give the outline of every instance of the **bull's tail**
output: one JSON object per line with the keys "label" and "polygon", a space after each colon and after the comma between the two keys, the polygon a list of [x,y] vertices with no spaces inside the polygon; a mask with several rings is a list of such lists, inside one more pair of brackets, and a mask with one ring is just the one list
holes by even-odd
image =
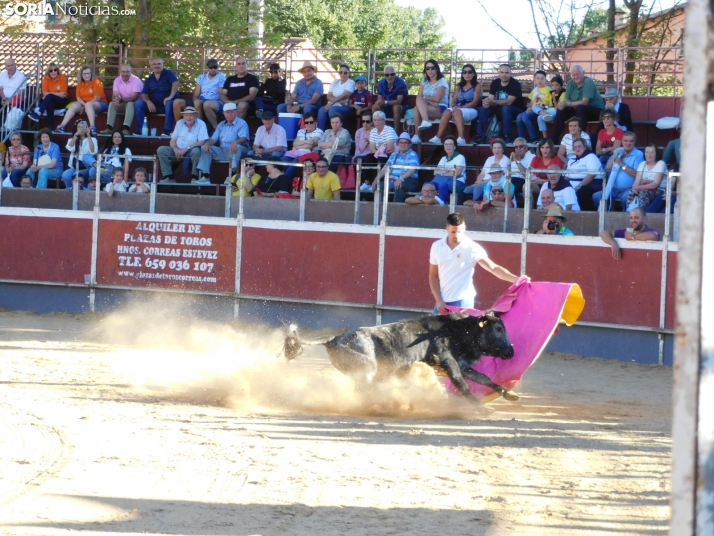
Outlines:
{"label": "bull's tail", "polygon": [[302,354],[303,350],[303,346],[322,345],[329,341],[333,337],[328,337],[310,341],[305,341],[301,340],[298,332],[298,328],[296,324],[291,324],[287,326],[283,348],[283,352],[287,360],[290,361]]}

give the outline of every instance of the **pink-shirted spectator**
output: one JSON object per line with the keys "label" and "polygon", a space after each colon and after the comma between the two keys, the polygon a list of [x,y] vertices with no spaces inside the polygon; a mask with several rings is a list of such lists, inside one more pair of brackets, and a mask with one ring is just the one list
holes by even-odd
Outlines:
{"label": "pink-shirted spectator", "polygon": [[[117,114],[124,114],[124,119],[122,131],[124,135],[131,135],[130,129],[134,116],[134,103],[140,96],[143,86],[142,81],[136,76],[132,74],[130,65],[125,64],[120,66],[120,76],[115,79],[113,85],[112,101],[109,105],[107,123],[107,128],[101,132],[104,134],[111,134],[114,129],[114,125]],[[141,125],[136,128],[140,129]]]}
{"label": "pink-shirted spectator", "polygon": [[285,128],[275,123],[275,119],[273,113],[269,111],[264,111],[262,118],[263,126],[259,127],[256,132],[253,145],[253,150],[247,155],[261,158],[271,156],[282,157],[287,149],[287,141]]}

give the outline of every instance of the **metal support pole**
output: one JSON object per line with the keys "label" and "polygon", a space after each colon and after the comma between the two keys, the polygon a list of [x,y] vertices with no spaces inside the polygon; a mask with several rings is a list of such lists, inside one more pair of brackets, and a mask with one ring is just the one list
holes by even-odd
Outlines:
{"label": "metal support pole", "polygon": [[385,171],[384,182],[383,200],[382,219],[382,224],[386,226],[388,206],[389,187],[389,183],[391,171],[391,166],[387,166]]}
{"label": "metal support pole", "polygon": [[602,233],[605,228],[605,223],[606,207],[607,201],[605,198],[606,184],[607,180],[606,173],[603,173],[602,195],[598,209],[599,217],[598,230],[598,234]]}
{"label": "metal support pole", "polygon": [[531,170],[526,168],[525,179],[524,208],[523,218],[524,217],[523,223],[521,249],[520,275],[525,275],[527,266],[527,246],[529,231],[530,215],[532,195],[531,190]]}
{"label": "metal support pole", "polygon": [[72,211],[78,211],[79,189],[79,185],[81,182],[76,176],[73,181],[72,200]]}
{"label": "metal support pole", "polygon": [[235,270],[235,287],[234,310],[234,319],[238,319],[240,311],[240,301],[239,297],[241,289],[242,242],[243,220],[243,206],[245,185],[244,181],[248,180],[246,174],[246,161],[244,158],[241,162],[240,174],[239,187],[240,196],[239,199],[239,205],[236,224],[236,247]]}
{"label": "metal support pole", "polygon": [[307,185],[308,179],[307,172],[303,166],[302,172],[303,178],[300,190],[300,194],[299,221],[304,223],[306,214],[307,190]]}
{"label": "metal support pole", "polygon": [[[379,224],[379,211],[380,193],[380,189],[381,185],[380,181],[377,181],[377,185],[374,191],[373,212],[373,225],[376,226]],[[378,164],[377,170],[378,175],[381,168]]]}
{"label": "metal support pole", "polygon": [[153,214],[156,212],[156,200],[158,188],[157,167],[157,158],[154,154],[153,161],[153,169],[151,185],[150,194],[150,213]]}
{"label": "metal support pole", "polygon": [[511,173],[511,166],[509,165],[506,170],[506,179],[505,194],[506,202],[504,208],[504,213],[503,232],[506,233],[508,232],[508,221],[510,202]]}
{"label": "metal support pole", "polygon": [[229,218],[231,217],[231,202],[233,197],[230,182],[230,180],[226,187],[225,192],[225,204],[224,217]]}
{"label": "metal support pole", "polygon": [[[384,187],[384,204],[380,226],[379,249],[378,272],[377,295],[376,324],[381,326],[382,320],[382,314],[384,279],[384,268],[385,258],[386,236],[387,218],[388,206],[389,184],[389,179],[391,171],[391,167],[387,166],[384,178],[383,189]],[[376,199],[378,196],[377,192],[374,193]]]}
{"label": "metal support pole", "polygon": [[[665,195],[665,225],[663,239],[661,266],[661,274],[660,295],[659,328],[664,330],[666,317],[666,294],[668,270],[668,246],[670,238],[670,215],[669,211],[671,200],[671,178],[668,177]],[[664,365],[664,334],[660,332],[658,335],[658,364]]]}
{"label": "metal support pole", "polygon": [[361,189],[360,191],[361,183],[361,168],[362,160],[360,157],[355,164],[356,185],[355,190],[355,196],[354,219],[354,224],[357,225],[360,223],[360,199]]}
{"label": "metal support pole", "polygon": [[98,212],[100,204],[101,180],[101,167],[104,154],[100,152],[97,156],[97,176],[96,174],[97,180],[97,185],[95,191],[95,206]]}
{"label": "metal support pole", "polygon": [[450,213],[454,213],[456,209],[456,184],[457,180],[456,178],[455,171],[452,177],[452,191],[450,197]]}

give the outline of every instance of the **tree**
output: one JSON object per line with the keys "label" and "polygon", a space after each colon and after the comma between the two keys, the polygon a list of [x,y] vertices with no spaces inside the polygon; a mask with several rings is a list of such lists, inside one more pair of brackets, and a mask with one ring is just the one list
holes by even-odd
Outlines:
{"label": "tree", "polygon": [[371,48],[437,48],[450,47],[453,43],[445,39],[442,30],[444,23],[436,10],[429,8],[422,11],[413,7],[399,7],[391,0],[266,0],[265,30],[274,36],[308,37],[316,47],[323,49],[336,49],[355,48],[361,50],[360,56],[364,56],[364,50]]}

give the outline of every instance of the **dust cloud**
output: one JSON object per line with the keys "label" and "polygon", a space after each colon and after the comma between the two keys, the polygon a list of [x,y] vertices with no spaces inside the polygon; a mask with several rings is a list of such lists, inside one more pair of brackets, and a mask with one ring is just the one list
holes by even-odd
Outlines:
{"label": "dust cloud", "polygon": [[[364,388],[334,368],[322,346],[306,347],[304,353],[289,363],[280,353],[285,335],[285,330],[247,324],[210,322],[186,318],[184,308],[166,306],[157,302],[130,306],[106,316],[99,324],[97,333],[116,355],[115,364],[116,369],[138,393],[180,402],[226,406],[242,413],[288,414],[293,413],[357,416],[375,416],[422,419],[439,418],[472,419],[484,415],[483,409],[457,396],[447,394],[442,381],[428,365],[418,363],[405,375],[392,377]],[[316,335],[303,331],[301,336],[307,340]]]}

